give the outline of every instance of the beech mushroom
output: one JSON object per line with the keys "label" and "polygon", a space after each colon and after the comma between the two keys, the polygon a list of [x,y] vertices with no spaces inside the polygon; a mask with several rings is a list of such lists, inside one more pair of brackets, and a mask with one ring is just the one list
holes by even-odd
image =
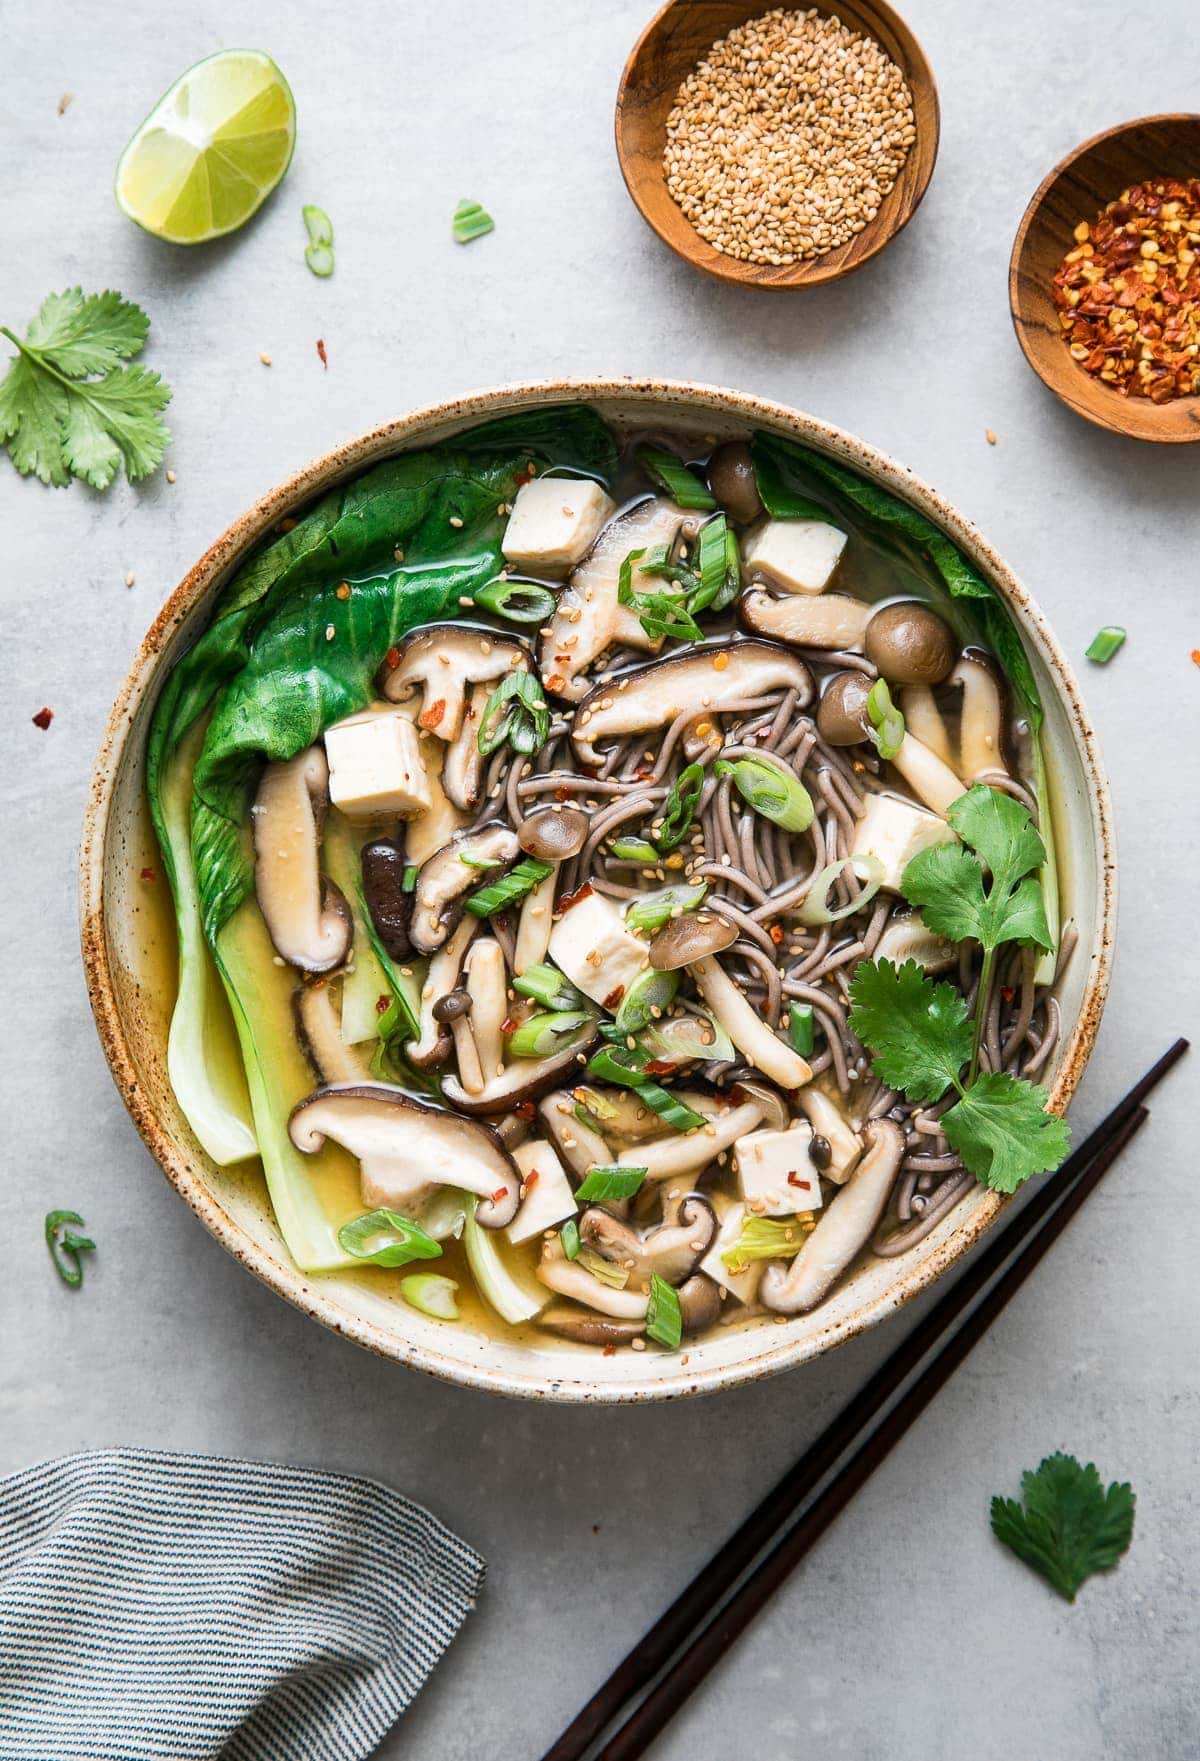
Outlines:
{"label": "beech mushroom", "polygon": [[575,1111],[576,1101],[572,1091],[566,1089],[546,1095],[541,1101],[537,1112],[562,1159],[573,1173],[583,1179],[592,1167],[608,1165],[613,1157],[610,1146],[603,1135],[578,1118]]}
{"label": "beech mushroom", "polygon": [[981,650],[968,647],[959,660],[948,682],[962,687],[960,722],[958,772],[967,784],[990,773],[1012,774],[1005,755],[1006,685],[992,659]]}
{"label": "beech mushroom", "polygon": [[478,1050],[469,1019],[472,1003],[469,991],[461,986],[435,1001],[432,1010],[434,1020],[441,1025],[449,1025],[452,1034],[460,1083],[467,1094],[476,1097],[484,1090],[485,1082]]}
{"label": "beech mushroom", "polygon": [[642,1284],[655,1274],[676,1287],[691,1275],[714,1239],[717,1227],[716,1216],[707,1200],[694,1192],[675,1201],[661,1224],[642,1234],[600,1206],[591,1206],[583,1212],[578,1225],[581,1243],[610,1262],[629,1271],[631,1283]]}
{"label": "beech mushroom", "polygon": [[380,688],[388,702],[403,702],[419,689],[422,695],[422,708],[417,718],[418,726],[446,742],[453,742],[459,734],[467,707],[469,687],[482,683],[494,683],[514,670],[528,669],[531,660],[527,646],[513,638],[497,636],[494,631],[463,624],[435,624],[412,633],[400,644],[397,662],[381,671]]}
{"label": "beech mushroom", "polygon": [[301,984],[293,994],[293,1006],[298,1038],[319,1080],[326,1084],[369,1081],[371,1077],[369,1062],[357,1049],[348,1045],[342,1037],[339,1012],[334,1006],[331,987],[327,981],[319,980],[313,984]]}
{"label": "beech mushroom", "polygon": [[475,1219],[485,1229],[504,1227],[515,1214],[519,1200],[520,1172],[497,1133],[486,1125],[416,1099],[399,1090],[369,1083],[317,1089],[293,1110],[287,1126],[294,1147],[306,1155],[319,1151],[328,1137],[359,1160],[363,1202],[372,1206],[386,1206],[402,1213],[432,1185],[448,1185],[480,1196]]}
{"label": "beech mushroom", "polygon": [[412,955],[409,927],[412,903],[411,894],[404,889],[406,855],[400,844],[382,837],[363,845],[360,859],[363,895],[373,926],[386,953],[395,961],[404,961]]}
{"label": "beech mushroom", "polygon": [[501,1074],[503,1067],[503,1029],[508,1013],[507,970],[503,951],[493,936],[483,936],[475,941],[466,959],[466,986],[471,1002],[470,1022],[485,1082]]}
{"label": "beech mushroom", "polygon": [[759,588],[753,588],[743,594],[739,602],[739,612],[742,622],[757,634],[797,646],[825,650],[858,650],[871,617],[871,606],[848,596],[830,592],[777,597]]}
{"label": "beech mushroom", "polygon": [[731,441],[718,446],[710,458],[707,469],[708,484],[712,494],[733,522],[742,525],[751,524],[762,513],[762,503],[758,491],[756,475],[749,446],[743,441]]}
{"label": "beech mushroom", "polygon": [[788,1090],[800,1088],[811,1079],[811,1069],[802,1056],[779,1039],[733,982],[715,957],[708,955],[688,967],[705,1003],[734,1044],[753,1065],[779,1087]]}
{"label": "beech mushroom", "polygon": [[586,840],[589,824],[587,816],[576,808],[566,806],[543,809],[530,815],[522,824],[518,836],[522,850],[527,854],[551,865],[551,872],[535,885],[522,901],[514,954],[514,972],[518,977],[529,967],[545,960],[553,927],[553,912],[560,864],[579,853]]}
{"label": "beech mushroom", "polygon": [[701,1333],[715,1325],[721,1314],[721,1293],[718,1285],[702,1271],[696,1271],[679,1288],[678,1293],[683,1334],[690,1335]]}
{"label": "beech mushroom", "polygon": [[896,1123],[886,1118],[868,1121],[863,1131],[865,1152],[856,1170],[826,1208],[791,1265],[773,1262],[764,1269],[758,1295],[766,1308],[781,1314],[805,1313],[817,1306],[870,1238],[883,1213],[905,1152],[906,1136]]}
{"label": "beech mushroom", "polygon": [[516,1058],[488,1081],[480,1092],[472,1094],[451,1075],[444,1077],[442,1087],[446,1102],[470,1115],[485,1115],[507,1112],[517,1105],[538,1099],[550,1089],[560,1085],[568,1073],[596,1042],[598,1034],[594,1025],[580,1031],[580,1035],[568,1046],[543,1058]]}
{"label": "beech mushroom", "polygon": [[715,911],[685,912],[669,921],[654,936],[649,947],[649,963],[657,971],[668,971],[681,969],[704,957],[714,955],[730,947],[738,938],[739,930],[731,920]]}
{"label": "beech mushroom", "polygon": [[271,940],[281,958],[307,972],[327,973],[345,962],[353,937],[352,917],[344,896],[319,870],[320,831],[328,801],[328,765],[321,746],[312,746],[291,760],[269,763],[264,769],[253,808],[256,895]]}
{"label": "beech mushroom", "polygon": [[626,674],[618,681],[596,686],[580,704],[572,730],[572,741],[582,762],[596,766],[602,760],[595,744],[669,725],[681,711],[719,711],[724,702],[788,688],[796,690],[798,707],[808,704],[813,694],[812,676],[806,664],[784,647],[762,641],[749,640],[699,648]]}
{"label": "beech mushroom", "polygon": [[405,1047],[407,1060],[421,1070],[439,1067],[449,1059],[453,1047],[452,1036],[446,1027],[435,1020],[432,1007],[436,1001],[456,988],[468,947],[479,926],[473,917],[465,916],[446,942],[430,961],[422,991],[418,1038]]}
{"label": "beech mushroom", "polygon": [[420,867],[415,882],[409,932],[413,947],[422,954],[434,953],[442,945],[462,917],[465,895],[499,876],[518,859],[519,846],[515,832],[497,820],[474,830],[459,833]]}
{"label": "beech mushroom", "polygon": [[933,752],[944,763],[955,768],[950,745],[949,732],[938,708],[931,688],[927,686],[908,686],[901,692],[898,700],[908,731]]}
{"label": "beech mushroom", "polygon": [[863,640],[866,656],[889,682],[899,685],[937,685],[951,672],[958,654],[958,646],[952,631],[945,621],[927,606],[917,601],[900,601],[883,607],[872,614]]}
{"label": "beech mushroom", "polygon": [[890,761],[908,784],[915,795],[936,813],[944,818],[950,805],[964,794],[964,786],[957,773],[907,729]]}
{"label": "beech mushroom", "polygon": [[573,1343],[604,1348],[627,1343],[644,1332],[643,1321],[638,1319],[622,1319],[595,1314],[571,1302],[553,1303],[538,1316],[536,1324]]}
{"label": "beech mushroom", "polygon": [[737,1138],[753,1130],[763,1116],[762,1103],[750,1097],[715,1113],[704,1125],[690,1132],[633,1144],[621,1151],[617,1159],[617,1165],[645,1167],[648,1182],[696,1175],[720,1154],[729,1149]]}
{"label": "beech mushroom", "polygon": [[957,965],[959,953],[958,945],[930,930],[917,910],[902,917],[892,916],[877,943],[872,957],[876,960],[886,959],[898,966],[909,960],[914,960],[929,972],[941,972]]}
{"label": "beech mushroom", "polygon": [[868,738],[869,719],[867,709],[867,700],[871,687],[871,680],[858,671],[846,670],[832,675],[819,702],[816,719],[818,732],[828,745],[840,748],[861,744]]}
{"label": "beech mushroom", "polygon": [[826,1178],[840,1185],[844,1183],[857,1165],[863,1152],[862,1140],[843,1115],[837,1104],[821,1089],[810,1085],[799,1094],[798,1101],[812,1128],[814,1151],[820,1140],[828,1149],[829,1155],[813,1155],[814,1162]]}
{"label": "beech mushroom", "polygon": [[575,1260],[567,1260],[558,1234],[544,1240],[541,1258],[536,1268],[536,1276],[546,1287],[583,1305],[618,1319],[644,1321],[648,1306],[648,1291],[617,1287],[603,1282]]}

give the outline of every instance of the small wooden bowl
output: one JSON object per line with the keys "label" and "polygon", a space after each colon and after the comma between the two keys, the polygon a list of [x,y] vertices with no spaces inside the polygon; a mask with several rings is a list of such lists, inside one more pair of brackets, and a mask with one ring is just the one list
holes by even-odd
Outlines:
{"label": "small wooden bowl", "polygon": [[1171,443],[1200,442],[1200,398],[1192,396],[1158,405],[1145,398],[1124,396],[1083,370],[1069,355],[1052,295],[1053,277],[1074,243],[1074,228],[1082,219],[1089,223],[1128,186],[1155,176],[1188,178],[1200,175],[1200,114],[1167,114],[1127,123],[1091,138],[1061,162],[1045,179],[1031,199],[1017,233],[1010,261],[1009,290],[1012,319],[1019,343],[1033,370],[1060,399],[1085,419],[1109,431],[1144,440]]}
{"label": "small wooden bowl", "polygon": [[838,279],[867,263],[910,221],[925,193],[936,161],[940,123],[936,84],[922,48],[904,21],[882,0],[838,0],[835,13],[845,26],[875,38],[903,73],[912,96],[916,137],[896,182],[873,220],[849,242],[821,257],[779,267],[745,262],[718,251],[699,235],[668,192],[663,161],[667,121],[681,84],[719,38],[769,9],[770,0],[670,0],[646,28],[626,63],[617,97],[615,121],[616,151],[627,189],[647,222],[667,245],[694,266],[725,282],[767,289],[798,288]]}

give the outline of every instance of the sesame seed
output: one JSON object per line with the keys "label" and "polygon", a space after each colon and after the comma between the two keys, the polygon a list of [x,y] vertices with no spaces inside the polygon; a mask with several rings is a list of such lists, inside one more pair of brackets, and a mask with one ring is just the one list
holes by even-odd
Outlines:
{"label": "sesame seed", "polygon": [[269,368],[272,364],[272,359],[270,355],[264,352],[260,352],[259,359],[262,365]]}

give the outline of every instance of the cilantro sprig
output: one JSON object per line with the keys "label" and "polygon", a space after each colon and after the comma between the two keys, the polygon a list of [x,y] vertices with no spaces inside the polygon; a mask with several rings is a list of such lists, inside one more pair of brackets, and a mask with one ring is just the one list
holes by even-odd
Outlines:
{"label": "cilantro sprig", "polygon": [[162,377],[144,367],[122,365],[142,350],[150,325],[144,311],[112,290],[86,296],[76,287],[47,297],[22,340],[4,325],[0,331],[18,350],[0,384],[0,437],[20,475],[35,474],[43,483],[58,487],[68,484],[72,475],[98,489],[107,489],[122,464],[130,482],[145,478],[161,464],[170,436],[159,414],[172,396]]}
{"label": "cilantro sprig", "polygon": [[1022,1502],[995,1496],[991,1503],[991,1528],[998,1539],[1041,1575],[1070,1603],[1081,1585],[1092,1573],[1113,1567],[1132,1542],[1136,1499],[1129,1484],[1113,1482],[1105,1490],[1094,1463],[1082,1466],[1075,1457],[1059,1452],[1042,1460],[1037,1470],[1022,1474]]}
{"label": "cilantro sprig", "polygon": [[1009,941],[1044,950],[1052,946],[1035,872],[1044,860],[1044,847],[1025,807],[997,790],[978,784],[950,807],[948,817],[962,844],[931,847],[911,859],[900,881],[905,899],[921,909],[927,928],[954,941],[976,940],[983,953],[974,1019],[961,992],[947,981],[934,982],[915,960],[897,966],[886,960],[860,963],[851,984],[851,1029],[872,1052],[877,1076],[915,1102],[933,1103],[954,1089],[959,1099],[940,1118],[941,1129],[966,1168],[991,1189],[1010,1194],[1030,1176],[1058,1168],[1070,1148],[1067,1123],[1046,1110],[1049,1096],[1042,1087],[1002,1072],[979,1074],[979,1046],[997,950]]}

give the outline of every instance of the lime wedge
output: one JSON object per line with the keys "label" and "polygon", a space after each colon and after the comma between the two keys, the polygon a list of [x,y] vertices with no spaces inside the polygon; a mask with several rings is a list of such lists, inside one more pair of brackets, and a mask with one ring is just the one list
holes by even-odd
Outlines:
{"label": "lime wedge", "polygon": [[164,95],[130,141],[117,167],[115,190],[118,205],[126,215],[154,236],[174,243],[197,244],[237,230],[255,213],[288,170],[295,142],[295,106],[291,91],[278,66],[266,54],[249,50],[226,50],[194,65]]}

